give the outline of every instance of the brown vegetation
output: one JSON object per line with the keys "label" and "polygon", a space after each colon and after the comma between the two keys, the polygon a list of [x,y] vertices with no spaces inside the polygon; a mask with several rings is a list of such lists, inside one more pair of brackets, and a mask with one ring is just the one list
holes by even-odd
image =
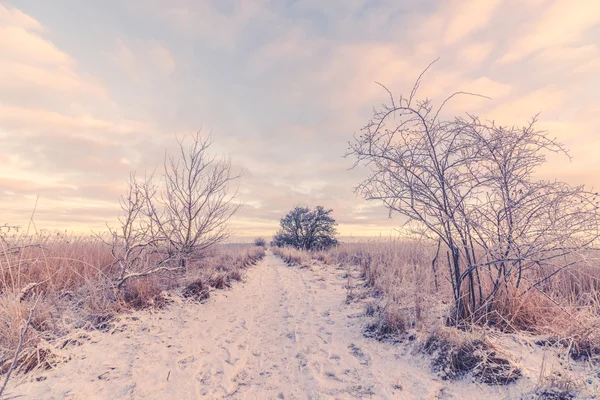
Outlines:
{"label": "brown vegetation", "polygon": [[218,245],[188,264],[184,270],[158,275],[154,274],[125,282],[120,290],[115,289],[120,271],[111,254],[111,248],[95,237],[80,237],[57,234],[40,234],[35,236],[16,235],[4,236],[0,243],[0,371],[7,372],[20,339],[20,333],[34,302],[39,302],[32,316],[17,367],[19,371],[28,371],[54,353],[59,354],[61,349],[70,339],[70,334],[76,331],[94,329],[108,330],[112,318],[119,312],[151,306],[163,306],[167,301],[165,291],[180,291],[186,297],[198,300],[208,298],[210,290],[229,287],[231,282],[242,278],[243,271],[249,266],[254,264],[264,256],[264,248],[247,245]]}
{"label": "brown vegetation", "polygon": [[[485,324],[507,332],[525,331],[537,334],[548,334],[562,339],[562,343],[571,345],[574,359],[583,355],[592,358],[599,355],[600,337],[600,263],[595,264],[591,262],[582,267],[562,270],[551,280],[544,283],[539,290],[517,293],[513,296],[500,296],[495,301],[494,311],[487,317],[474,321],[475,325]],[[359,265],[367,282],[375,290],[384,294],[388,303],[387,310],[403,320],[402,326],[421,328],[431,327],[431,321],[439,321],[437,325],[444,324],[452,303],[452,293],[447,283],[448,278],[446,270],[439,270],[431,263],[436,249],[414,241],[399,241],[344,244],[330,251],[329,255],[337,263]],[[532,281],[537,278],[536,271],[527,271],[524,276]],[[590,261],[594,258],[590,252]]]}
{"label": "brown vegetation", "polygon": [[[595,255],[590,251],[586,265],[562,270],[552,279],[544,282],[539,289],[525,292],[513,297],[503,296],[496,297],[493,314],[458,328],[449,324],[448,317],[454,306],[452,291],[447,270],[436,267],[434,260],[437,248],[415,240],[406,239],[357,243],[344,243],[326,252],[309,253],[291,249],[277,249],[277,253],[288,263],[308,265],[316,260],[345,268],[354,267],[366,285],[349,285],[349,290],[362,290],[368,292],[353,298],[364,298],[366,314],[374,318],[366,327],[365,335],[383,340],[387,339],[415,341],[420,349],[432,357],[432,366],[443,378],[458,378],[469,372],[477,380],[492,384],[506,384],[516,379],[522,374],[510,356],[499,351],[490,338],[493,333],[516,334],[522,332],[539,337],[538,345],[555,347],[575,361],[583,360],[600,366],[600,263],[594,262]],[[534,269],[524,272],[524,278],[534,281],[538,278]]]}
{"label": "brown vegetation", "polygon": [[307,267],[310,263],[312,258],[311,253],[294,248],[290,247],[272,247],[272,252],[276,255],[283,259],[284,262],[290,266],[295,265],[302,267]]}

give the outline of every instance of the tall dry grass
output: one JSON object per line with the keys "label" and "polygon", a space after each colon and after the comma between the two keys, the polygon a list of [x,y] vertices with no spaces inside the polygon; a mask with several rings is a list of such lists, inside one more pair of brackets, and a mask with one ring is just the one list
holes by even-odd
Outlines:
{"label": "tall dry grass", "polygon": [[[390,301],[412,311],[414,315],[419,314],[420,304],[426,302],[428,310],[437,310],[437,306],[449,305],[452,301],[452,293],[448,281],[448,271],[441,253],[435,268],[431,265],[435,254],[435,246],[428,246],[418,241],[404,240],[382,241],[343,244],[327,252],[329,259],[336,263],[356,265],[360,267],[368,284],[385,295]],[[504,329],[548,331],[560,314],[566,322],[572,317],[595,316],[600,319],[600,261],[590,254],[587,263],[577,265],[561,271],[543,283],[533,288],[526,283],[517,290],[509,291],[490,307],[491,313],[498,314],[473,322],[489,322]],[[528,271],[524,281],[531,283],[540,281],[555,271],[538,269]]]}
{"label": "tall dry grass", "polygon": [[446,280],[446,272],[438,270],[436,277],[430,264],[436,249],[421,245],[417,241],[405,240],[389,240],[387,241],[368,241],[361,243],[348,243],[329,250],[324,258],[328,259],[329,263],[358,266],[367,285],[371,287],[374,294],[382,299],[380,314],[380,325],[378,329],[383,332],[404,331],[414,328],[418,328],[442,317],[445,305],[449,304],[452,294]]}
{"label": "tall dry grass", "polygon": [[[448,278],[448,272],[441,253],[434,272],[432,262],[437,248],[416,241],[406,240],[390,240],[343,244],[327,252],[325,258],[331,263],[347,264],[359,266],[364,278],[374,291],[383,295],[382,328],[392,326],[399,330],[414,328],[432,329],[443,324],[452,304],[452,293]],[[586,262],[561,271],[548,280],[533,288],[528,283],[519,288],[509,288],[490,306],[488,313],[471,322],[475,325],[492,326],[507,332],[526,331],[536,334],[549,335],[572,347],[572,357],[600,357],[600,261],[597,254],[590,253]],[[529,283],[537,282],[550,275],[553,271],[539,269],[527,271],[525,278]]]}
{"label": "tall dry grass", "polygon": [[185,296],[200,299],[206,298],[212,290],[226,288],[233,281],[242,279],[244,269],[254,264],[264,256],[264,248],[251,245],[217,245],[203,257],[187,266],[186,270],[180,273],[158,274],[128,281],[120,290],[116,290],[115,283],[118,273],[109,246],[96,237],[43,233],[34,236],[20,235],[4,235],[0,243],[0,374],[5,371],[19,341],[20,329],[26,320],[34,301],[38,303],[25,342],[22,365],[35,349],[50,344],[60,348],[60,339],[75,329],[103,329],[109,327],[111,318],[118,313],[131,309],[163,305],[165,300],[162,294],[167,290],[181,291]]}
{"label": "tall dry grass", "polygon": [[[494,385],[511,383],[523,376],[521,369],[513,354],[499,349],[491,332],[503,331],[510,334],[528,331],[539,345],[555,347],[557,356],[568,355],[575,360],[584,360],[596,366],[600,365],[600,263],[595,254],[588,254],[587,262],[559,272],[533,289],[528,290],[533,282],[538,282],[555,271],[540,270],[527,271],[524,279],[531,284],[520,289],[508,286],[483,314],[458,328],[449,320],[454,302],[449,273],[441,252],[435,263],[437,248],[415,240],[404,240],[368,241],[360,243],[344,243],[327,251],[309,253],[292,249],[275,249],[274,252],[290,264],[307,265],[316,259],[326,264],[345,266],[351,277],[352,269],[357,270],[363,280],[363,294],[348,296],[365,300],[365,313],[373,317],[365,329],[365,335],[381,339],[402,338],[420,343],[418,348],[431,357],[433,369],[444,379],[454,379],[469,374],[477,381]],[[540,381],[535,393],[564,393],[563,388]],[[348,282],[349,293],[358,287]],[[554,375],[560,376],[566,372],[561,370]]]}
{"label": "tall dry grass", "polygon": [[273,247],[272,250],[273,254],[280,257],[286,264],[291,265],[295,265],[305,267],[309,265],[312,259],[312,253],[305,251],[300,250],[290,247]]}

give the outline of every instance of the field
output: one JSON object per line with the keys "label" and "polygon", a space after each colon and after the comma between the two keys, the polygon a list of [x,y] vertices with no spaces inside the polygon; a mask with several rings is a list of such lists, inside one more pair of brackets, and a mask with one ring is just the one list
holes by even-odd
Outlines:
{"label": "field", "polygon": [[[327,251],[307,252],[286,248],[274,250],[289,264],[307,267],[319,263],[346,268],[348,279],[348,302],[361,302],[369,319],[365,326],[365,335],[379,340],[409,343],[414,341],[418,352],[431,357],[431,367],[445,379],[454,379],[469,375],[484,383],[505,384],[518,380],[528,368],[538,374],[535,398],[571,398],[576,395],[598,394],[586,377],[597,378],[597,372],[600,367],[600,267],[596,254],[589,253],[588,263],[563,270],[544,283],[538,290],[524,290],[497,299],[486,315],[458,326],[449,323],[453,301],[447,266],[440,262],[431,267],[437,248],[409,240],[379,240],[360,243],[345,243]],[[526,278],[536,283],[538,277],[532,274]]]}
{"label": "field", "polygon": [[[406,239],[342,243],[327,250],[313,251],[271,247],[273,253],[286,263],[279,265],[272,256],[253,268],[265,255],[266,248],[249,244],[220,244],[188,264],[184,270],[154,274],[129,280],[117,290],[118,272],[110,245],[96,237],[39,234],[38,236],[4,235],[1,261],[0,336],[3,375],[9,370],[16,350],[21,349],[14,371],[20,381],[29,375],[47,377],[58,390],[102,391],[106,397],[119,396],[131,385],[152,387],[152,377],[165,371],[153,369],[147,379],[130,381],[146,363],[137,363],[137,357],[147,353],[161,354],[159,362],[177,369],[172,379],[191,390],[218,397],[244,390],[272,393],[242,382],[241,373],[258,377],[263,369],[244,356],[246,345],[274,365],[285,364],[290,355],[311,360],[300,376],[290,379],[284,371],[277,372],[278,384],[291,390],[309,390],[299,383],[316,379],[321,383],[315,393],[347,396],[385,393],[411,395],[434,385],[427,396],[433,398],[445,391],[463,396],[518,396],[525,399],[550,398],[593,398],[600,389],[600,338],[599,265],[592,251],[587,258],[588,263],[561,271],[535,290],[515,292],[509,297],[498,297],[486,315],[455,325],[449,317],[454,303],[447,265],[442,262],[433,263],[437,249],[422,242]],[[65,361],[82,356],[94,365],[89,374],[119,379],[108,387],[100,381],[81,379],[71,384],[69,378],[82,361]],[[224,369],[223,382],[197,384],[189,373],[210,374],[213,369]],[[204,373],[180,368],[181,359],[187,360],[201,348]],[[320,359],[311,346],[336,355],[349,351],[342,361]],[[35,397],[46,387],[32,379],[29,384],[18,387]],[[377,375],[371,364],[412,372]],[[291,355],[279,354],[279,337],[295,339],[288,346]],[[169,341],[186,354],[174,357],[159,344]],[[231,293],[204,304],[215,290],[231,288]],[[354,364],[364,372],[351,378],[345,371]],[[214,322],[206,328],[197,317],[202,316]],[[105,356],[116,369],[105,371]],[[30,317],[27,335],[22,338],[22,328]],[[182,323],[164,325],[171,319],[182,319]],[[532,271],[524,278],[538,281]],[[122,350],[104,353],[107,346]],[[141,350],[126,352],[129,345]],[[291,317],[295,328],[288,332]],[[388,347],[372,346],[379,341]]]}
{"label": "field", "polygon": [[[0,361],[2,372],[7,371],[17,349],[21,343],[21,351],[17,366],[18,371],[26,372],[37,366],[51,367],[53,353],[59,351],[69,340],[70,334],[76,330],[106,330],[115,316],[133,309],[159,308],[168,303],[168,292],[175,292],[187,298],[200,301],[209,297],[212,290],[229,287],[231,282],[242,279],[245,270],[264,256],[264,248],[251,245],[224,244],[216,246],[188,265],[185,271],[171,273],[155,274],[127,281],[121,289],[116,289],[117,269],[109,246],[97,237],[44,234],[29,236],[17,235],[4,235],[0,250]],[[21,330],[33,309],[30,326],[25,337],[21,338]]]}

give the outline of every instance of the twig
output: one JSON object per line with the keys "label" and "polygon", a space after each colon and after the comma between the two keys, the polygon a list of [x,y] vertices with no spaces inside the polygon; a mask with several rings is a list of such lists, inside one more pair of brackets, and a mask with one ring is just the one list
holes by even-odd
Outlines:
{"label": "twig", "polygon": [[12,362],[10,368],[9,368],[2,386],[0,389],[0,399],[1,399],[8,383],[10,377],[12,373],[15,369],[18,361],[19,356],[23,346],[27,332],[32,320],[33,314],[37,306],[39,300],[39,296],[38,296],[32,308],[30,309],[28,318],[24,326],[21,328],[20,333],[19,342]]}
{"label": "twig", "polygon": [[119,288],[128,280],[132,278],[139,278],[161,272],[175,272],[182,271],[183,267],[179,266],[177,267],[160,267],[150,270],[138,273],[132,273],[124,276],[122,279],[117,282],[116,287]]}
{"label": "twig", "polygon": [[49,280],[45,280],[47,281],[37,282],[32,282],[23,288],[17,298],[18,301],[21,302],[25,299],[30,292],[38,286],[44,283]]}
{"label": "twig", "polygon": [[33,223],[33,225],[37,235],[37,228],[34,221],[34,217],[36,212],[39,199],[39,193],[36,198],[35,204],[30,219],[27,229],[26,233],[27,237],[29,234],[30,228]]}

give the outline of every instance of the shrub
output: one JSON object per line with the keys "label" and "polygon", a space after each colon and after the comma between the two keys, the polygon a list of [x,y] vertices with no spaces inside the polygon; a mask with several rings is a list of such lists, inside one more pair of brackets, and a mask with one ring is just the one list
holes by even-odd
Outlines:
{"label": "shrub", "polygon": [[[348,154],[367,167],[370,173],[357,189],[365,199],[379,201],[392,213],[401,214],[407,222],[405,229],[438,245],[438,251],[432,260],[442,259],[448,270],[448,280],[452,289],[454,308],[451,323],[459,324],[496,313],[506,317],[497,307],[499,298],[510,298],[532,291],[537,291],[562,270],[585,264],[587,252],[600,238],[600,208],[597,194],[583,188],[552,180],[536,180],[534,172],[546,162],[546,154],[556,153],[568,156],[566,148],[544,132],[537,130],[535,118],[523,127],[500,126],[471,115],[444,118],[443,107],[456,93],[447,98],[437,109],[429,99],[420,101],[416,96],[421,80],[420,76],[409,96],[396,99],[388,90],[389,101],[377,110],[359,135],[355,135]],[[534,270],[540,277],[536,280],[525,280],[524,275]]]}

